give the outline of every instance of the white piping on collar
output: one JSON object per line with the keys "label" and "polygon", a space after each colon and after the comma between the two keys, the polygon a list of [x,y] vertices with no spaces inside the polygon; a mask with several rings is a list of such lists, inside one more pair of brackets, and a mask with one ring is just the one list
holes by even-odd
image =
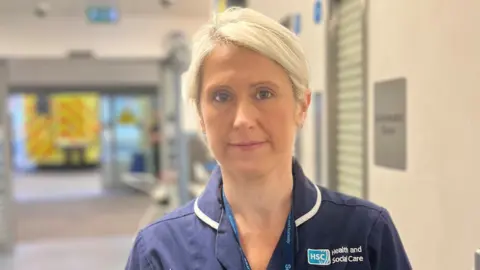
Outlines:
{"label": "white piping on collar", "polygon": [[[316,215],[320,208],[321,203],[322,199],[321,192],[317,185],[314,185],[317,192],[317,196],[316,201],[314,205],[311,210],[299,218],[295,220],[295,224],[297,228],[298,227]],[[201,210],[198,205],[198,200],[201,198],[199,197],[195,200],[194,207],[194,211],[198,218],[204,222],[208,225],[216,230],[218,230],[219,226],[219,223],[215,221],[208,216],[202,211]]]}
{"label": "white piping on collar", "polygon": [[200,197],[199,197],[195,200],[194,207],[194,211],[198,218],[216,230],[218,230],[219,226],[219,223],[215,221],[202,212],[198,206],[198,201]]}
{"label": "white piping on collar", "polygon": [[299,218],[295,220],[296,227],[298,227],[316,215],[319,210],[321,203],[322,199],[321,192],[318,187],[318,186],[314,184],[314,186],[317,192],[317,196],[315,204],[311,210]]}

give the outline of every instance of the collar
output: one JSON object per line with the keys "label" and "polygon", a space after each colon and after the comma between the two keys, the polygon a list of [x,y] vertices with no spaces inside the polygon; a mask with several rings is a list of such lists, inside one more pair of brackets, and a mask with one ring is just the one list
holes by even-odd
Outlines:
{"label": "collar", "polygon": [[[322,201],[320,189],[305,176],[301,167],[295,159],[293,159],[292,173],[295,182],[294,187],[294,204],[294,214],[296,227],[298,227],[313,217],[318,211]],[[220,185],[222,181],[220,166],[216,166],[204,191],[196,200],[194,204],[194,211],[197,217],[212,228],[218,231],[221,220],[223,211],[221,190]]]}

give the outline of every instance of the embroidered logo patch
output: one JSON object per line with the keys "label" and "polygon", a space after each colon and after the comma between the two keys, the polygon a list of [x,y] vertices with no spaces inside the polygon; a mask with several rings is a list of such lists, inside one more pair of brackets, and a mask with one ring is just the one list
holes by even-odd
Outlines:
{"label": "embroidered logo patch", "polygon": [[331,257],[330,250],[326,249],[308,249],[307,253],[308,259],[308,263],[311,265],[318,265],[323,266],[330,265],[331,263]]}

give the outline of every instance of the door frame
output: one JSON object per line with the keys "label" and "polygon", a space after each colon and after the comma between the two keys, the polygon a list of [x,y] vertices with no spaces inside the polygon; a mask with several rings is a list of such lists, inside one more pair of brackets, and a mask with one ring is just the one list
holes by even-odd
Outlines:
{"label": "door frame", "polygon": [[320,91],[312,92],[312,98],[314,113],[313,112],[314,124],[313,128],[314,140],[314,158],[315,162],[314,166],[315,170],[314,174],[315,176],[315,182],[320,185],[326,185],[323,178],[323,138],[324,116],[324,93]]}

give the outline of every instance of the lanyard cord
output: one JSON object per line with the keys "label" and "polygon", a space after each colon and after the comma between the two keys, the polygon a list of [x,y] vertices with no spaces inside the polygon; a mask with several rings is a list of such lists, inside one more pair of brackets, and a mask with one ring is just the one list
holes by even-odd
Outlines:
{"label": "lanyard cord", "polygon": [[[293,233],[292,233],[295,228],[295,223],[293,219],[293,208],[289,214],[287,220],[285,228],[281,238],[283,249],[283,253],[282,255],[283,259],[283,263],[284,268],[282,270],[294,270],[294,248]],[[242,258],[244,265],[244,270],[251,270],[250,265],[242,248],[240,244],[240,239],[237,225],[230,206],[222,188],[222,195],[224,203],[224,207],[230,223],[235,235]]]}

